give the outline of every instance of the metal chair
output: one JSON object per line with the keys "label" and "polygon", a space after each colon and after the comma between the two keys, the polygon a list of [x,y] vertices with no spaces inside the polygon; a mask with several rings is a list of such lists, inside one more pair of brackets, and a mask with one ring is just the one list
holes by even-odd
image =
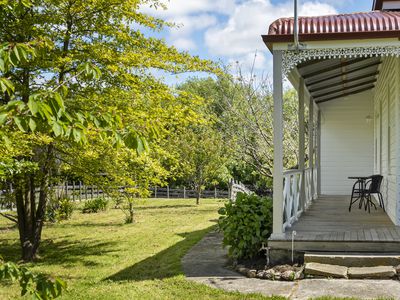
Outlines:
{"label": "metal chair", "polygon": [[366,183],[365,188],[363,192],[364,197],[368,200],[367,201],[365,205],[365,210],[369,209],[368,210],[369,213],[370,211],[370,204],[372,204],[375,208],[376,210],[376,206],[375,204],[372,200],[372,195],[376,194],[378,196],[379,202],[380,207],[385,211],[385,208],[382,194],[381,194],[380,190],[383,178],[383,176],[379,175],[372,175],[368,181]]}
{"label": "metal chair", "polygon": [[360,209],[362,205],[363,196],[362,198],[363,186],[364,182],[363,181],[359,179],[353,184],[352,191],[349,208],[349,212],[351,212],[352,205],[358,201],[360,201],[359,206]]}

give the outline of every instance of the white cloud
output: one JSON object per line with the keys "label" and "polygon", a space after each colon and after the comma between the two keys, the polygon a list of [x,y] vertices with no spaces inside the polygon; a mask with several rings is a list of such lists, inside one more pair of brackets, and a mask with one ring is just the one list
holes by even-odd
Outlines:
{"label": "white cloud", "polygon": [[[267,33],[269,24],[281,17],[291,17],[293,14],[293,5],[292,1],[287,1],[283,3],[273,4],[268,0],[246,0],[237,4],[234,10],[228,19],[226,23],[208,28],[205,33],[205,43],[210,53],[216,56],[226,57],[231,61],[240,61],[244,69],[250,68],[255,51],[258,51],[258,56],[255,68],[260,70],[269,68],[271,64],[267,56],[268,51],[262,40],[261,35]],[[336,10],[333,6],[319,1],[308,1],[302,3],[299,12],[300,16],[318,15],[335,14]]]}
{"label": "white cloud", "polygon": [[191,14],[208,13],[213,13],[230,14],[234,9],[236,5],[235,0],[172,0],[168,1],[162,1],[167,6],[168,10],[158,9],[156,12],[152,9],[147,9],[146,12],[150,12],[154,15],[161,17],[172,18],[170,17],[193,15]]}
{"label": "white cloud", "polygon": [[173,40],[173,44],[177,49],[185,51],[188,51],[196,49],[196,45],[193,40],[185,38],[177,38]]}
{"label": "white cloud", "polygon": [[[287,2],[283,4],[276,5],[272,5],[270,1],[264,0],[249,0],[237,6],[234,12],[230,17],[227,23],[217,27],[210,28],[205,34],[205,42],[212,54],[227,56],[244,55],[252,51],[260,50],[264,50],[265,46],[262,42],[261,35],[267,33],[269,24],[270,24],[279,17],[288,17],[293,15],[293,9],[292,4]],[[332,14],[337,12],[332,6],[318,2],[306,2],[301,5],[300,16],[313,15]]]}
{"label": "white cloud", "polygon": [[171,29],[171,33],[174,34],[184,35],[188,36],[194,31],[198,30],[202,30],[217,24],[218,20],[216,16],[209,14],[199,14],[201,15],[185,16],[178,16],[173,19],[168,19],[168,21],[173,22],[178,26]]}
{"label": "white cloud", "polygon": [[[155,10],[147,8],[143,11],[172,22],[182,25],[177,28],[172,28],[168,30],[167,40],[179,49],[184,50],[193,50],[197,48],[193,36],[203,36],[205,45],[209,54],[229,62],[240,61],[243,68],[250,68],[256,51],[258,52],[256,64],[257,69],[269,69],[271,65],[270,56],[266,47],[262,41],[261,35],[267,33],[269,24],[281,17],[289,17],[293,15],[293,0],[287,0],[274,3],[269,0],[165,0],[168,10]],[[308,0],[301,2],[299,15],[304,16],[333,14],[337,13],[335,6],[339,6],[345,2],[354,0]]]}

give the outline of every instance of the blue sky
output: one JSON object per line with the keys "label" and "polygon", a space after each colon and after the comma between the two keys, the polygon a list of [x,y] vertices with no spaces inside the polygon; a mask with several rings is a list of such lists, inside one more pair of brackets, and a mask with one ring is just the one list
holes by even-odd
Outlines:
{"label": "blue sky", "polygon": [[[249,69],[254,59],[254,55],[257,51],[256,66],[256,72],[270,74],[272,66],[271,56],[261,39],[261,34],[266,34],[270,23],[278,18],[293,15],[293,0],[176,0],[165,0],[168,10],[160,9],[156,11],[149,8],[144,10],[148,13],[175,23],[179,27],[165,29],[161,34],[168,44],[173,45],[179,49],[206,59],[220,60],[227,64],[233,64],[238,61],[244,70]],[[299,0],[300,15],[321,15],[337,13],[345,13],[371,10],[373,0]],[[178,82],[191,75],[180,76],[166,76],[166,80],[170,83]]]}

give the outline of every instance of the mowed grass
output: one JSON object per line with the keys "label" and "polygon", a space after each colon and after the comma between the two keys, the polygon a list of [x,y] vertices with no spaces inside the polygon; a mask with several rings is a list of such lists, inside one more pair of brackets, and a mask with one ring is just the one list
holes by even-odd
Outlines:
{"label": "mowed grass", "polygon": [[[34,264],[28,264],[32,271],[49,274],[62,278],[68,283],[68,290],[61,299],[211,299],[272,299],[256,295],[246,295],[226,292],[188,281],[184,278],[180,261],[187,251],[209,231],[214,228],[218,216],[217,209],[224,205],[224,200],[201,200],[201,205],[195,205],[194,200],[161,200],[150,199],[142,201],[136,208],[136,224],[124,224],[124,214],[121,210],[113,209],[95,214],[83,214],[78,210],[74,211],[72,219],[58,224],[47,224],[44,229],[39,261]],[[1,217],[0,222],[0,253],[5,260],[18,261],[20,257],[17,228],[10,222]],[[0,286],[0,299],[18,299],[20,290],[16,284],[12,285],[2,282]]]}

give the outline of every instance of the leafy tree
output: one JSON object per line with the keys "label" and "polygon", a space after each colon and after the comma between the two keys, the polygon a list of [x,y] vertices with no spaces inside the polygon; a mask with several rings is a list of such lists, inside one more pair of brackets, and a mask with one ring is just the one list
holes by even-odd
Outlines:
{"label": "leafy tree", "polygon": [[[272,181],[273,155],[273,106],[272,91],[268,80],[264,78],[258,79],[250,72],[246,77],[239,68],[236,76],[229,75],[228,71],[224,74],[220,74],[217,78],[191,79],[183,85],[183,89],[209,100],[212,112],[216,115],[217,127],[225,142],[230,145],[235,158],[230,161],[229,169],[232,175],[239,177],[238,179],[250,182],[257,182],[261,185],[270,185]],[[295,91],[289,89],[284,92],[284,122],[285,126],[284,145],[284,163],[287,168],[291,168],[297,166],[298,140],[297,95]]]}
{"label": "leafy tree", "polygon": [[[159,30],[169,25],[163,21],[141,13],[139,7],[144,4],[157,7],[161,4],[156,0],[26,0],[17,1],[1,0],[0,5],[0,39],[3,43],[0,48],[0,137],[5,142],[0,145],[0,177],[13,186],[13,194],[17,208],[17,216],[4,215],[18,224],[23,260],[29,261],[35,258],[40,244],[46,205],[50,187],[56,180],[61,168],[90,180],[100,180],[113,185],[128,181],[130,161],[134,160],[151,146],[151,142],[169,133],[169,122],[176,126],[190,122],[192,109],[181,105],[176,94],[150,74],[152,69],[161,69],[171,72],[180,72],[198,70],[208,71],[214,69],[211,63],[178,51],[161,40],[145,36],[140,29]],[[168,116],[163,112],[164,106],[169,109]]]}
{"label": "leafy tree", "polygon": [[229,157],[229,151],[224,142],[222,136],[219,132],[212,128],[204,126],[186,130],[183,134],[179,135],[179,139],[176,144],[180,155],[183,177],[192,184],[196,192],[196,204],[200,203],[201,192],[203,191],[207,184],[216,184],[220,181],[226,181],[230,178],[229,173],[226,167]]}

